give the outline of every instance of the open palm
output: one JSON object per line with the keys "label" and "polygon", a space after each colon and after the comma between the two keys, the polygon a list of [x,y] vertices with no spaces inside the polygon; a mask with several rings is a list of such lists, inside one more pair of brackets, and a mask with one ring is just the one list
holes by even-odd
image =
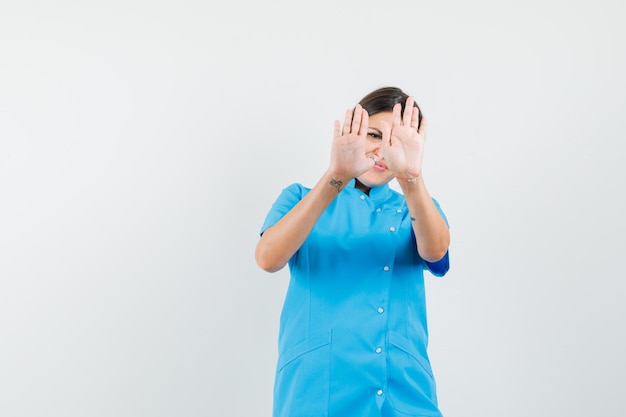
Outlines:
{"label": "open palm", "polygon": [[362,105],[357,105],[354,111],[348,110],[345,117],[343,128],[340,126],[340,122],[336,120],[334,126],[334,138],[331,153],[331,163],[330,167],[331,171],[352,178],[357,177],[373,167],[373,160],[367,157],[365,151],[365,142],[367,137],[369,117],[367,111],[360,106]]}
{"label": "open palm", "polygon": [[403,115],[399,103],[394,106],[392,118],[392,127],[383,122],[383,137],[381,153],[389,168],[397,177],[408,178],[416,178],[420,176],[422,171],[423,152],[426,126],[426,119],[423,117],[420,124],[419,119],[419,109],[414,106],[414,101],[413,97],[408,97]]}

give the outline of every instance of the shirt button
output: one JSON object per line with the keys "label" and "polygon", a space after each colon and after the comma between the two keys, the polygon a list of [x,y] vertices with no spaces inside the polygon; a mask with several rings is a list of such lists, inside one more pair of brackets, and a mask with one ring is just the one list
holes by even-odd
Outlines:
{"label": "shirt button", "polygon": [[384,266],[383,270],[385,271],[389,271],[390,267],[389,269],[389,266]]}
{"label": "shirt button", "polygon": [[385,310],[381,307],[380,306],[377,310],[378,313],[382,314],[384,311]]}
{"label": "shirt button", "polygon": [[381,212],[381,208],[377,208],[376,211],[377,212]]}
{"label": "shirt button", "polygon": [[378,354],[382,352],[382,350],[379,346],[379,348],[376,348],[375,352]]}
{"label": "shirt button", "polygon": [[362,194],[360,197],[361,200],[364,200],[365,198],[364,194],[363,196]]}
{"label": "shirt button", "polygon": [[383,391],[379,389],[377,392],[378,397],[379,396],[382,396],[383,395]]}
{"label": "shirt button", "polygon": [[395,227],[392,226],[388,229],[392,232],[394,232],[396,230]]}
{"label": "shirt button", "polygon": [[396,210],[397,213],[401,213],[402,212],[402,208],[401,210],[400,208]]}

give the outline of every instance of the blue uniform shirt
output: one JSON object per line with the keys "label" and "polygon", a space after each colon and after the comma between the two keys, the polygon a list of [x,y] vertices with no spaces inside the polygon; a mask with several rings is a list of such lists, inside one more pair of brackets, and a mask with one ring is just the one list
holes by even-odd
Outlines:
{"label": "blue uniform shirt", "polygon": [[[274,417],[300,417],[441,416],[437,406],[435,384],[426,349],[428,337],[423,274],[424,268],[437,276],[443,276],[449,268],[448,254],[440,261],[429,263],[419,258],[407,205],[403,196],[385,185],[371,189],[369,196],[356,188],[353,179],[322,214],[305,242],[289,261],[291,276],[280,320],[279,352],[274,391]],[[311,190],[298,184],[294,184],[284,189],[273,205],[262,228],[261,233],[278,221]],[[435,201],[441,215],[445,216]]]}

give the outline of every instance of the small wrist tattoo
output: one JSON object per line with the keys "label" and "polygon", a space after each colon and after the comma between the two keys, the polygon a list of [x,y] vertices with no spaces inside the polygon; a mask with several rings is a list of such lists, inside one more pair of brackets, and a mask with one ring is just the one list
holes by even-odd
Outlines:
{"label": "small wrist tattoo", "polygon": [[413,217],[410,217],[411,222],[412,221],[413,221],[417,220]]}
{"label": "small wrist tattoo", "polygon": [[342,187],[343,183],[344,182],[336,180],[331,178],[329,184],[337,189],[337,191],[338,193],[341,189],[341,185]]}

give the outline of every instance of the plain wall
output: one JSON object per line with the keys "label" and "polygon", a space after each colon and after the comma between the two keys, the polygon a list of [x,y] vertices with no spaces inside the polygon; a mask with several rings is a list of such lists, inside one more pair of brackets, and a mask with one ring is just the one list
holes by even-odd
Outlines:
{"label": "plain wall", "polygon": [[617,1],[395,1],[232,1],[3,2],[0,6],[0,416],[270,416],[279,313],[288,280],[288,270],[269,275],[255,265],[253,253],[263,219],[281,189],[296,181],[312,187],[328,166],[333,122],[370,90],[389,84],[413,93],[429,120],[423,177],[449,217],[452,237],[450,273],[443,279],[427,277],[431,359],[438,384],[440,406],[446,417],[626,416],[626,352],[623,254],[626,120],[626,37],[624,4]]}

